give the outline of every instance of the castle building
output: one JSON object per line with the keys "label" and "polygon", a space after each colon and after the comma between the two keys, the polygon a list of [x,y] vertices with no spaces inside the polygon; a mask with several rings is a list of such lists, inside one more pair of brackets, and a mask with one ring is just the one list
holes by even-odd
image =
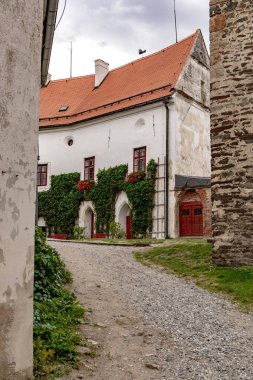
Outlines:
{"label": "castle building", "polygon": [[[47,86],[41,89],[41,102],[39,144],[40,157],[38,179],[39,191],[50,189],[50,176],[64,173],[79,172],[82,180],[95,180],[99,170],[123,164],[128,164],[128,172],[145,172],[147,164],[152,158],[158,163],[152,233],[153,237],[200,236],[207,236],[211,235],[210,176],[209,84],[209,58],[201,32],[197,30],[194,34],[175,44],[155,53],[136,60],[116,69],[109,70],[108,64],[100,59],[95,61],[95,74],[74,78],[50,81]],[[118,194],[115,206],[115,219],[129,236],[131,205],[124,192]],[[94,209],[91,201],[86,201],[80,206],[79,225],[86,227],[87,236],[93,236]],[[39,218],[39,223],[43,225],[43,219]]]}

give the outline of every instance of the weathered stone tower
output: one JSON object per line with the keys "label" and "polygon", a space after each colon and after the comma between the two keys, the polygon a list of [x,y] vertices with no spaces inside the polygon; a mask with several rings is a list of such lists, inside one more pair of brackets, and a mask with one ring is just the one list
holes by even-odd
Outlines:
{"label": "weathered stone tower", "polygon": [[252,0],[210,0],[211,65],[211,127],[212,161],[212,191],[213,213],[213,228],[214,246],[213,259],[218,264],[236,266],[247,264],[253,265],[253,4]]}

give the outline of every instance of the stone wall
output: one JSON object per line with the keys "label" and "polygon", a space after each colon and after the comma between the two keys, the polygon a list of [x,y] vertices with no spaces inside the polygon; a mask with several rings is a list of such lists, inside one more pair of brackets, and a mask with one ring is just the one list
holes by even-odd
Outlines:
{"label": "stone wall", "polygon": [[253,5],[252,0],[225,1],[217,0],[210,0],[211,66],[211,134],[212,156],[212,191],[213,213],[213,231],[214,243],[213,258],[216,263],[221,265],[238,266],[245,264],[253,264],[253,21]]}
{"label": "stone wall", "polygon": [[35,212],[37,157],[37,141],[41,52],[43,3],[32,0],[9,0],[0,2],[0,96],[0,327],[0,380],[13,380],[32,379],[33,349],[32,333],[33,311],[33,268],[34,246]]}

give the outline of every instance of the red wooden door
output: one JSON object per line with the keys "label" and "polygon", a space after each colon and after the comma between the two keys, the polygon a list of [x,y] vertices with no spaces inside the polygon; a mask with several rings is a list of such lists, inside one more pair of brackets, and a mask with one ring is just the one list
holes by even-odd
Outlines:
{"label": "red wooden door", "polygon": [[185,203],[181,204],[180,209],[180,236],[203,236],[203,208],[201,203],[199,202],[188,202],[190,203]]}
{"label": "red wooden door", "polygon": [[201,204],[197,205],[193,205],[192,208],[192,236],[203,236],[203,209]]}
{"label": "red wooden door", "polygon": [[126,216],[126,237],[127,239],[131,239],[132,237],[132,223],[131,216]]}
{"label": "red wooden door", "polygon": [[91,238],[95,237],[94,236],[94,214],[95,213],[91,212]]}

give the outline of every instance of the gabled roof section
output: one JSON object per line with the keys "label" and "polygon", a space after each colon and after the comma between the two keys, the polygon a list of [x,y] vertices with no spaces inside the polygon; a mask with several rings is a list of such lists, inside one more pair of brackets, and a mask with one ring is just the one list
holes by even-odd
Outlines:
{"label": "gabled roof section", "polygon": [[[171,94],[185,65],[200,32],[198,29],[194,34],[183,40],[156,53],[144,57],[115,69],[111,70],[98,88],[94,87],[95,79],[95,75],[52,81],[47,86],[41,89],[41,98],[40,127],[59,126],[72,124],[91,119],[101,116],[158,100]],[[69,106],[65,112],[58,112],[62,105]]]}

